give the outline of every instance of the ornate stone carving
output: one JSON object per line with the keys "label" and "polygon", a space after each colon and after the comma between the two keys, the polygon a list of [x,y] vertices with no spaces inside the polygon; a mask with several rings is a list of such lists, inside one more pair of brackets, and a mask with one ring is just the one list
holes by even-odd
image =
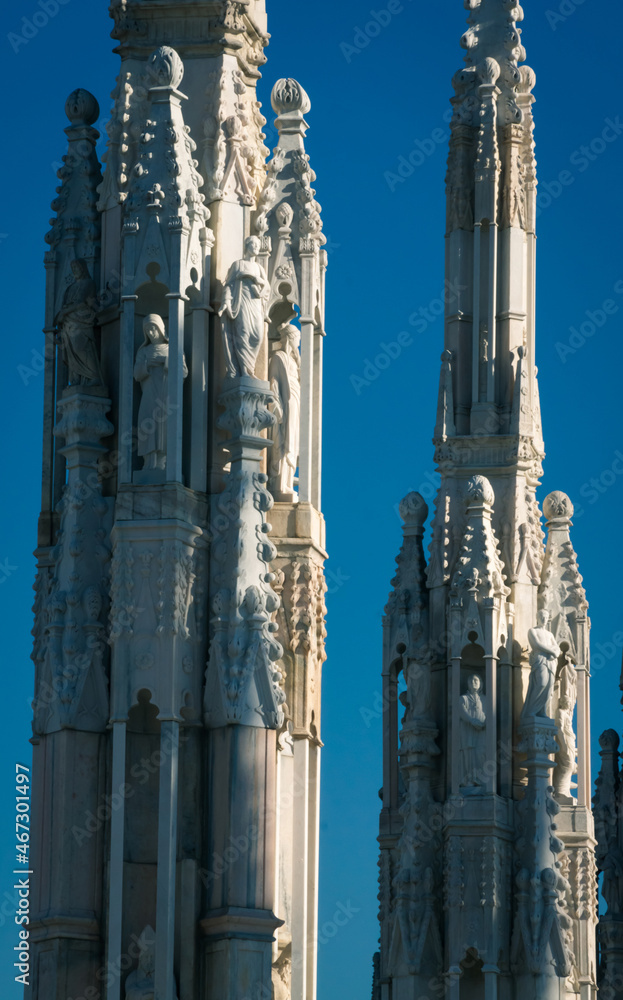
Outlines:
{"label": "ornate stone carving", "polygon": [[196,145],[184,120],[181,108],[182,95],[177,89],[183,78],[183,63],[177,53],[168,46],[161,46],[151,56],[145,82],[148,86],[148,105],[145,111],[146,116],[140,124],[140,157],[132,170],[124,208],[126,220],[137,222],[141,240],[136,252],[136,276],[149,275],[148,268],[156,261],[159,268],[159,281],[166,283],[168,274],[168,256],[165,252],[165,242],[182,228],[188,231],[188,252],[182,263],[184,288],[191,283],[192,251],[197,254],[197,263],[202,253],[201,236],[210,214],[204,203],[205,199],[200,190],[203,180],[197,169],[197,162],[193,157]]}
{"label": "ornate stone carving", "polygon": [[[169,343],[162,317],[150,313],[143,322],[144,340],[137,353],[134,369],[134,378],[141,386],[141,398],[138,414],[138,455],[143,458],[143,469],[152,471],[166,469],[166,424],[168,383]],[[183,359],[183,377],[187,378],[188,370]]]}
{"label": "ornate stone carving", "polygon": [[115,89],[112,94],[113,104],[110,118],[106,126],[109,142],[103,157],[106,166],[103,179],[98,189],[99,197],[98,208],[103,211],[125,201],[128,195],[128,184],[132,169],[138,157],[138,146],[143,123],[147,117],[149,81],[146,74],[124,70],[117,77]]}
{"label": "ornate stone carving", "polygon": [[289,324],[283,329],[279,349],[272,354],[269,363],[268,376],[275,401],[273,411],[276,417],[276,422],[272,429],[272,448],[270,454],[271,491],[277,500],[291,500],[296,498],[294,483],[295,472],[298,466],[300,433],[300,356],[299,352],[300,332],[295,326]]}
{"label": "ornate stone carving", "polygon": [[414,492],[406,496],[400,504],[400,514],[404,521],[402,547],[396,560],[397,570],[385,610],[384,627],[389,633],[388,655],[392,658],[401,653],[409,686],[408,695],[410,712],[415,716],[427,715],[430,698],[429,680],[430,660],[427,647],[428,637],[428,595],[425,576],[426,566],[422,542],[425,521],[428,515],[428,506],[420,494]]}
{"label": "ornate stone carving", "polygon": [[[51,228],[45,238],[55,263],[52,313],[57,317],[66,307],[68,323],[73,318],[78,325],[74,331],[74,338],[81,343],[77,350],[83,362],[80,368],[85,367],[91,374],[84,376],[93,384],[99,384],[91,349],[87,345],[88,337],[87,326],[91,332],[96,322],[97,304],[96,286],[85,287],[87,280],[99,282],[99,263],[101,236],[101,221],[97,206],[97,190],[102,178],[95,147],[100,133],[91,125],[99,117],[99,107],[94,97],[87,91],[80,89],[73,92],[67,100],[65,110],[71,124],[65,131],[68,138],[68,149],[57,175],[61,183],[51,207],[56,216],[51,221]],[[83,372],[74,370],[76,382]],[[84,353],[89,356],[89,361],[84,367]],[[71,289],[73,283],[79,286]]]}
{"label": "ornate stone carving", "polygon": [[518,89],[523,80],[518,64],[526,59],[525,51],[521,43],[521,32],[516,22],[523,19],[523,9],[516,3],[485,4],[469,0],[468,30],[461,39],[461,45],[466,50],[465,69],[456,74],[453,83],[456,93],[454,101],[455,114],[459,120],[470,122],[470,112],[473,108],[473,99],[479,80],[488,85],[497,85],[499,93],[497,101],[500,124],[519,123],[523,120],[517,97]]}
{"label": "ornate stone carving", "polygon": [[[571,887],[562,872],[558,858],[565,846],[556,834],[555,818],[561,810],[554,798],[550,778],[553,763],[550,755],[558,749],[554,737],[556,728],[552,720],[543,715],[531,714],[522,717],[518,750],[525,753],[528,780],[524,799],[518,805],[521,832],[518,847],[520,869],[516,879],[517,893],[517,911],[513,935],[511,956],[512,968],[521,989],[523,979],[527,984],[534,975],[549,979],[565,979],[571,974],[573,963],[570,935],[572,924],[566,909],[566,899]],[[543,983],[542,996],[555,995]]]}
{"label": "ornate stone carving", "polygon": [[313,185],[316,177],[310,165],[304,139],[308,126],[304,116],[310,106],[309,99],[300,85],[295,80],[280,80],[274,87],[272,97],[273,107],[277,115],[275,123],[279,131],[279,141],[268,167],[252,230],[262,238],[262,259],[271,285],[268,312],[271,322],[271,337],[276,338],[278,329],[295,318],[298,308],[320,332],[324,307],[324,294],[320,248],[326,241],[322,233],[321,208],[316,200]]}
{"label": "ornate stone carving", "polygon": [[246,376],[253,377],[258,354],[265,337],[265,323],[269,286],[263,270],[256,259],[261,244],[257,237],[249,237],[245,242],[244,258],[233,263],[228,272],[223,293],[223,301],[219,314],[223,320],[223,330],[226,364],[228,377]]}
{"label": "ornate stone carving", "polygon": [[108,720],[108,697],[106,628],[110,550],[110,533],[113,500],[103,497],[97,473],[97,460],[105,450],[99,441],[112,433],[113,428],[105,416],[111,402],[93,391],[76,386],[66,390],[59,404],[60,419],[54,433],[65,440],[63,451],[67,460],[68,478],[59,506],[60,526],[55,547],[51,551],[51,571],[40,575],[37,590],[34,658],[38,666],[37,689],[35,693],[33,727],[35,736],[67,727],[101,732]]}
{"label": "ornate stone carving", "polygon": [[547,497],[543,506],[547,522],[548,536],[539,594],[539,607],[547,611],[552,632],[560,645],[569,652],[575,663],[584,664],[587,660],[586,637],[581,623],[585,622],[588,605],[577,563],[577,559],[570,537],[571,518],[573,514],[573,506],[569,498],[563,493],[557,491]]}
{"label": "ornate stone carving", "polygon": [[207,113],[204,119],[204,141],[203,145],[204,153],[202,163],[203,174],[207,178],[206,187],[208,203],[222,199],[223,193],[222,185],[225,172],[227,149],[223,125],[226,115],[224,109],[224,98],[227,76],[227,70],[223,66],[219,71],[215,70],[208,74],[208,84],[206,90]]}
{"label": "ornate stone carving", "polygon": [[504,602],[510,591],[504,581],[504,570],[491,520],[494,497],[491,485],[485,477],[478,475],[468,481],[464,496],[466,511],[466,522],[461,545],[452,579],[451,598],[462,611],[461,617],[466,642],[472,632],[482,640],[484,634],[482,612],[486,601],[497,597],[500,601],[499,609],[501,613],[497,624],[500,636],[505,635]]}
{"label": "ornate stone carving", "polygon": [[[278,729],[283,725],[285,695],[279,662],[284,652],[274,635],[278,627],[273,617],[279,606],[279,598],[272,588],[273,574],[269,572],[269,565],[276,555],[276,549],[268,537],[267,513],[274,504],[266,485],[268,477],[259,471],[259,459],[267,440],[259,435],[261,430],[272,425],[275,419],[268,407],[272,400],[267,383],[246,377],[228,380],[220,401],[226,410],[218,423],[233,435],[228,443],[232,461],[224,492],[215,497],[216,508],[226,516],[228,524],[219,541],[213,548],[212,584],[212,638],[210,646],[204,706],[206,726],[213,727],[235,722]],[[237,552],[238,565],[231,566],[231,552]]]}

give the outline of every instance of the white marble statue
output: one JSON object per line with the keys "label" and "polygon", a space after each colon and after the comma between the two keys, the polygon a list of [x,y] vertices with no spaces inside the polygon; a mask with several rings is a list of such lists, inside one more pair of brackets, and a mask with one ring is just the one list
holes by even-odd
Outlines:
{"label": "white marble statue", "polygon": [[264,338],[265,324],[270,286],[263,269],[256,259],[261,245],[259,238],[252,236],[245,240],[244,258],[233,263],[228,272],[224,288],[223,303],[219,313],[223,320],[224,346],[228,377],[247,376],[254,377],[257,358]]}
{"label": "white marble statue", "polygon": [[559,797],[571,799],[571,785],[572,779],[577,770],[576,738],[573,726],[573,719],[577,698],[577,675],[576,668],[567,653],[558,674],[557,683],[559,694],[555,720],[558,728],[557,742],[560,748],[556,756],[556,767],[554,771],[554,787]]}
{"label": "white marble statue", "polygon": [[481,679],[476,673],[468,678],[468,691],[459,699],[460,737],[460,747],[462,770],[461,786],[472,787],[481,785],[483,781],[481,775],[486,755],[485,738],[486,718],[481,693]]}
{"label": "white marble statue", "polygon": [[56,318],[58,333],[69,375],[70,383],[90,386],[103,384],[95,335],[95,305],[97,296],[95,283],[90,275],[86,262],[77,258],[70,264],[74,279],[65,291],[62,306]]}
{"label": "white marble statue", "polygon": [[301,387],[300,374],[300,331],[290,323],[282,331],[280,347],[271,357],[268,372],[269,382],[275,399],[273,411],[278,420],[271,430],[273,444],[270,456],[270,472],[272,483],[272,492],[279,499],[295,498],[294,479],[299,460]]}
{"label": "white marble statue", "polygon": [[[138,454],[143,458],[145,470],[164,470],[166,463],[166,423],[169,353],[169,341],[162,318],[156,314],[149,314],[145,319],[143,325],[144,340],[137,353],[134,369],[134,379],[139,382],[142,392],[138,415]],[[187,378],[188,370],[184,359],[183,364],[183,377]]]}
{"label": "white marble statue", "polygon": [[534,654],[533,662],[526,699],[522,710],[521,717],[522,722],[535,717],[544,717],[551,718],[552,708],[551,704],[556,676],[557,662],[561,652],[560,648],[553,635],[547,628],[548,614],[543,610],[538,613],[537,620],[537,627],[528,630],[528,639]]}

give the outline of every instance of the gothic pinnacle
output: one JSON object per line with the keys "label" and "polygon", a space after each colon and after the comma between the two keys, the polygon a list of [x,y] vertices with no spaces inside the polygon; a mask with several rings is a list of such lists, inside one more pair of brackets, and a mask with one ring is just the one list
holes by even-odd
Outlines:
{"label": "gothic pinnacle", "polygon": [[498,125],[521,124],[524,116],[516,95],[528,85],[531,90],[535,82],[534,73],[526,67],[518,67],[526,58],[526,53],[521,41],[521,30],[517,25],[524,17],[523,8],[513,0],[464,0],[464,5],[469,11],[468,23],[469,27],[461,39],[461,46],[466,50],[465,69],[460,70],[452,80],[456,95],[452,102],[455,108],[455,116],[462,124],[476,124],[479,105],[478,88],[480,84],[488,82],[492,76],[498,92]]}

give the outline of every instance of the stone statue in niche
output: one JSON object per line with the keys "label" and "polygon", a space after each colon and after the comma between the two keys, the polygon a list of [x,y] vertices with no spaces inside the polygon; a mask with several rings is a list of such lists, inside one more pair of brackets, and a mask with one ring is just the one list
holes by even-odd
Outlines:
{"label": "stone statue in niche", "polygon": [[102,379],[99,358],[95,335],[95,314],[97,295],[95,283],[91,277],[86,262],[81,259],[76,259],[71,264],[73,279],[65,291],[62,306],[56,318],[58,333],[69,375],[69,383],[87,386],[102,386]]}
{"label": "stone statue in niche", "polygon": [[[168,385],[169,343],[163,320],[158,314],[148,314],[143,323],[144,340],[137,353],[134,369],[134,377],[141,387],[141,398],[138,415],[138,455],[143,458],[143,469],[148,470],[164,470],[166,465],[166,424]],[[188,372],[185,360],[183,360],[183,377],[187,378]]]}
{"label": "stone statue in niche", "polygon": [[552,708],[551,704],[556,676],[557,664],[561,651],[556,639],[547,627],[548,615],[546,611],[540,610],[537,617],[537,627],[529,630],[528,637],[533,653],[533,661],[526,698],[521,715],[521,723],[531,718],[542,717],[552,718]]}
{"label": "stone statue in niche", "polygon": [[460,743],[460,752],[462,769],[461,786],[466,787],[478,787],[484,783],[483,768],[486,756],[486,719],[481,692],[481,679],[476,673],[469,677],[467,685],[467,692],[459,699]]}
{"label": "stone statue in niche", "polygon": [[296,498],[294,480],[299,458],[301,382],[300,375],[300,334],[298,329],[291,324],[284,327],[281,335],[280,348],[272,356],[269,363],[268,376],[275,401],[273,411],[278,421],[271,430],[273,444],[270,456],[271,491],[277,500],[291,500]]}
{"label": "stone statue in niche", "polygon": [[559,746],[559,751],[556,755],[556,766],[553,781],[555,790],[559,798],[571,803],[571,784],[573,776],[577,772],[576,739],[573,727],[573,719],[577,696],[577,675],[575,666],[566,652],[563,657],[563,663],[559,670],[557,681],[559,696],[555,719],[558,729],[557,742]]}
{"label": "stone statue in niche", "polygon": [[413,720],[429,721],[431,705],[431,677],[430,666],[428,662],[411,661],[408,665],[406,678],[407,684],[407,700],[410,710]]}
{"label": "stone statue in niche", "polygon": [[252,236],[245,240],[244,258],[233,263],[228,272],[224,288],[223,301],[219,314],[222,318],[225,356],[228,377],[246,376],[255,377],[255,366],[264,336],[270,286],[263,269],[256,259],[262,244],[258,237]]}

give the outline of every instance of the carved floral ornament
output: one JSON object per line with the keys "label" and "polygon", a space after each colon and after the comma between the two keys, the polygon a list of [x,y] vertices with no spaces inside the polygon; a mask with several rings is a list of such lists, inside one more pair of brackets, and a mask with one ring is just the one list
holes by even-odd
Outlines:
{"label": "carved floral ornament", "polygon": [[557,520],[562,520],[566,521],[570,520],[574,512],[574,507],[569,497],[564,493],[560,491],[555,491],[547,496],[543,504],[543,511],[545,516],[548,521]]}
{"label": "carved floral ornament", "polygon": [[469,480],[466,489],[464,501],[467,508],[482,505],[490,506],[493,505],[495,497],[493,489],[488,479],[480,475],[476,475]]}
{"label": "carved floral ornament", "polygon": [[411,492],[402,500],[399,507],[400,515],[406,526],[424,526],[429,513],[428,506],[422,496],[416,492]]}
{"label": "carved floral ornament", "polygon": [[178,88],[182,81],[184,74],[184,65],[178,53],[172,48],[168,46],[160,46],[149,59],[147,72],[153,81],[155,86]]}
{"label": "carved floral ornament", "polygon": [[271,96],[271,103],[274,111],[279,116],[293,112],[299,112],[303,115],[309,112],[311,108],[311,102],[306,92],[296,80],[288,78],[286,79],[280,79],[274,86]]}
{"label": "carved floral ornament", "polygon": [[89,92],[79,87],[71,93],[67,99],[65,106],[65,112],[70,122],[73,126],[93,125],[99,118],[100,110],[99,105],[95,97]]}

